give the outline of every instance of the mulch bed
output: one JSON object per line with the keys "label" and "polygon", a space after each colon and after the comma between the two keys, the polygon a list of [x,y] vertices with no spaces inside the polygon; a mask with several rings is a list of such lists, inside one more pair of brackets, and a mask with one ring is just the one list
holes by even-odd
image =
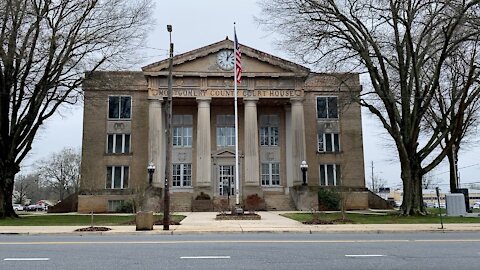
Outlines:
{"label": "mulch bed", "polygon": [[[163,219],[159,220],[156,220],[154,223],[154,225],[163,225],[164,223],[163,224]],[[176,221],[170,220],[170,225],[181,225],[180,223]]]}
{"label": "mulch bed", "polygon": [[101,227],[91,226],[89,227],[77,229],[74,231],[79,232],[90,232],[105,231],[109,231],[112,229],[105,227]]}
{"label": "mulch bed", "polygon": [[216,219],[217,220],[261,220],[261,216],[257,214],[251,213],[247,213],[249,214],[217,214]]}
{"label": "mulch bed", "polygon": [[[107,227],[103,227],[91,226],[89,227],[77,229],[74,231],[79,232],[97,232],[110,231],[111,229]],[[122,225],[136,225],[136,224],[135,220],[131,221],[130,221],[122,223]],[[163,225],[163,219],[159,219],[154,222],[154,225]],[[170,223],[170,225],[180,225],[180,223],[176,221],[171,220]]]}
{"label": "mulch bed", "polygon": [[[122,223],[122,225],[136,225],[136,221],[135,220],[131,220],[133,221],[130,221]],[[162,219],[158,219],[154,221],[154,225],[163,225],[163,217]],[[170,220],[170,225],[181,225],[178,221]]]}
{"label": "mulch bed", "polygon": [[312,225],[322,225],[335,224],[331,221],[325,220],[309,220],[311,221],[306,221],[302,222],[303,224]]}
{"label": "mulch bed", "polygon": [[331,220],[318,220],[320,219],[307,221],[302,222],[303,224],[312,225],[324,225],[343,224],[353,224],[354,222],[353,220],[346,218],[348,219],[344,219],[340,218],[339,219]]}

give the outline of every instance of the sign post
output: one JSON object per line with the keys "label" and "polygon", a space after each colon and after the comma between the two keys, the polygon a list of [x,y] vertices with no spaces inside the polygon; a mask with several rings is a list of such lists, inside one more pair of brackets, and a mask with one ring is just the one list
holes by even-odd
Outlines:
{"label": "sign post", "polygon": [[439,187],[436,187],[436,192],[438,204],[439,209],[439,213],[441,224],[441,229],[444,229],[443,224],[442,214],[440,202],[440,198]]}

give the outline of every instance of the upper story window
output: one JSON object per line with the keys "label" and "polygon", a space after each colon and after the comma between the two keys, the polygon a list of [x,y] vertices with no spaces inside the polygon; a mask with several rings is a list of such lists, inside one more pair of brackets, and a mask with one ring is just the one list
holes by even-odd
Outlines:
{"label": "upper story window", "polygon": [[107,153],[109,154],[130,153],[130,134],[108,134],[107,137]]}
{"label": "upper story window", "polygon": [[172,137],[173,146],[180,147],[192,147],[193,119],[193,115],[173,115],[172,120],[173,128],[173,132]]}
{"label": "upper story window", "polygon": [[260,145],[263,146],[278,146],[279,144],[279,119],[278,115],[261,115],[260,118]]}
{"label": "upper story window", "polygon": [[339,134],[335,133],[319,133],[318,136],[318,152],[340,152]]}
{"label": "upper story window", "polygon": [[232,115],[218,115],[216,121],[216,130],[217,146],[220,147],[226,147],[235,146],[235,117]]}
{"label": "upper story window", "polygon": [[338,118],[338,114],[337,97],[317,97],[317,118],[326,119],[336,119]]}
{"label": "upper story window", "polygon": [[131,117],[131,96],[109,96],[108,118],[111,119],[130,119]]}

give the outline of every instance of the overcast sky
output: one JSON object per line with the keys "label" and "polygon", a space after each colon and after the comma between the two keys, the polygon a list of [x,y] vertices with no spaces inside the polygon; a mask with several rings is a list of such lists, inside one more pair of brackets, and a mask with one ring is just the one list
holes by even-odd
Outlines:
{"label": "overcast sky", "polygon": [[[260,16],[260,9],[255,0],[206,0],[202,1],[180,0],[171,1],[167,0],[154,0],[156,5],[154,14],[156,22],[148,39],[143,56],[134,55],[137,59],[142,59],[143,63],[134,68],[139,71],[141,66],[167,58],[169,42],[166,25],[170,23],[173,27],[172,38],[175,48],[175,54],[183,53],[225,39],[226,36],[233,37],[233,23],[236,22],[239,42],[264,52],[292,61],[295,61],[275,45],[275,34],[265,32],[255,23],[254,16]],[[81,148],[83,103],[75,107],[62,109],[60,113],[46,122],[35,142],[29,159],[24,162],[23,167],[28,170],[33,162],[65,147]],[[400,173],[395,150],[388,136],[375,118],[364,110],[362,114],[366,182],[371,182],[371,164],[373,160],[374,173],[387,181],[390,187],[401,186]],[[480,150],[476,143],[472,143],[462,151],[459,162],[461,183],[480,182]],[[432,176],[440,181],[440,188],[448,191],[448,167],[446,161],[433,172]]]}

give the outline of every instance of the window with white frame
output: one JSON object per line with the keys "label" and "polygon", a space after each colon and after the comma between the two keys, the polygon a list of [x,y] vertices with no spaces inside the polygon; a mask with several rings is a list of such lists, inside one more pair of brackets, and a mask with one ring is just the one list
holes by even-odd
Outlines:
{"label": "window with white frame", "polygon": [[173,164],[173,170],[172,175],[173,173],[172,186],[175,187],[191,187],[192,172],[191,165],[191,164],[182,163],[180,164]]}
{"label": "window with white frame", "polygon": [[123,206],[125,202],[124,200],[108,200],[108,211],[111,212],[116,212],[119,208]]}
{"label": "window with white frame", "polygon": [[260,118],[260,145],[263,146],[278,146],[279,144],[279,119],[278,115],[261,115]]}
{"label": "window with white frame", "polygon": [[130,153],[130,134],[108,134],[107,137],[107,153],[109,154]]}
{"label": "window with white frame", "polygon": [[340,184],[340,175],[341,177],[340,170],[340,165],[336,164],[321,164],[320,167],[320,186],[336,186]]}
{"label": "window with white frame", "polygon": [[218,115],[216,121],[216,131],[217,147],[228,147],[235,146],[235,119],[233,115]]}
{"label": "window with white frame", "polygon": [[340,152],[339,134],[335,133],[319,133],[318,136],[318,152]]}
{"label": "window with white frame", "polygon": [[109,96],[108,99],[109,103],[108,112],[108,118],[111,119],[130,119],[131,117],[131,102],[132,104],[131,96]]}
{"label": "window with white frame", "polygon": [[262,163],[261,166],[261,176],[262,186],[279,186],[280,184],[280,172],[279,163]]}
{"label": "window with white frame", "polygon": [[172,120],[173,129],[172,140],[173,146],[178,147],[192,147],[193,119],[193,115],[173,115]]}
{"label": "window with white frame", "polygon": [[127,166],[107,166],[106,188],[109,189],[123,189],[128,188],[129,172],[129,167]]}
{"label": "window with white frame", "polygon": [[317,97],[317,118],[324,119],[336,119],[338,118],[338,114],[337,97]]}

